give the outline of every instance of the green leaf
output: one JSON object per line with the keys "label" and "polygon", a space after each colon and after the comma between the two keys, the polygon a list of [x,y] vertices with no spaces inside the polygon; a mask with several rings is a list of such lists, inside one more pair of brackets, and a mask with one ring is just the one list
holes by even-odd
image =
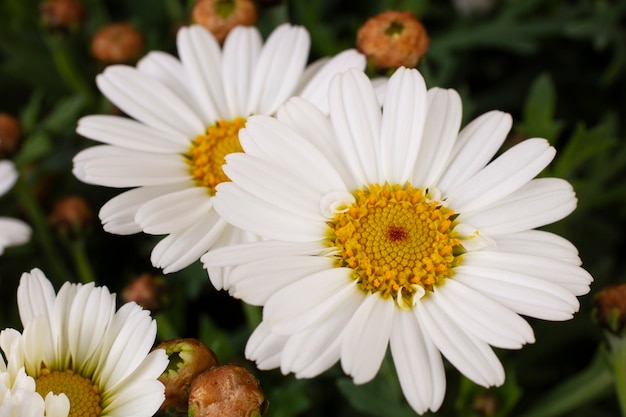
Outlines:
{"label": "green leaf", "polygon": [[65,132],[74,130],[78,118],[80,114],[84,109],[87,103],[86,98],[81,95],[76,95],[60,100],[51,112],[41,123],[43,128],[55,133]]}
{"label": "green leaf", "polygon": [[525,103],[523,111],[523,123],[517,127],[518,133],[527,137],[542,137],[554,144],[556,140],[563,128],[563,123],[554,119],[556,103],[556,91],[552,79],[549,74],[543,73],[536,78],[532,84]]}

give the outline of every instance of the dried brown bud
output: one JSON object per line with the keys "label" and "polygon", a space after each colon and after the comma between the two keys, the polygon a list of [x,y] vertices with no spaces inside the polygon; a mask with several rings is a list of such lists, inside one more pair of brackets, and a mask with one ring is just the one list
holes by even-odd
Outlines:
{"label": "dried brown bud", "polygon": [[189,399],[189,417],[253,417],[262,415],[267,407],[267,403],[255,377],[246,369],[240,366],[230,364],[213,368],[199,375],[193,382]]}
{"label": "dried brown bud", "polygon": [[0,113],[0,158],[3,158],[11,156],[15,153],[18,148],[21,141],[22,133],[20,124],[16,118],[6,113]]}
{"label": "dried brown bud", "polygon": [[221,44],[230,31],[237,25],[250,26],[254,25],[257,20],[257,12],[255,4],[252,0],[196,0],[191,17],[192,22],[203,26],[209,30]]}
{"label": "dried brown bud", "polygon": [[626,325],[626,283],[610,285],[602,289],[595,297],[593,301],[593,308],[592,313],[597,323],[605,329],[615,334],[621,335]]}
{"label": "dried brown bud", "polygon": [[54,205],[48,220],[51,227],[58,232],[63,234],[67,234],[75,236],[80,235],[91,222],[93,219],[93,212],[91,208],[83,198],[78,196],[67,196],[57,201]]}
{"label": "dried brown bud", "polygon": [[154,313],[161,311],[168,302],[168,289],[166,281],[161,276],[157,276],[147,273],[140,275],[130,282],[124,289],[121,294],[122,298],[124,302],[135,302],[144,308]]}
{"label": "dried brown bud", "polygon": [[187,413],[189,395],[192,383],[197,376],[210,368],[218,365],[217,355],[198,339],[186,338],[166,341],[159,344],[155,349],[161,348],[165,350],[170,360],[168,367],[159,379],[165,386],[165,394],[166,398],[159,410],[166,411],[172,410],[181,413]]}
{"label": "dried brown bud", "polygon": [[42,22],[47,29],[54,30],[67,31],[77,29],[81,24],[84,17],[84,8],[82,2],[78,0],[45,0],[40,6],[40,14]]}
{"label": "dried brown bud", "polygon": [[357,32],[357,49],[367,57],[369,63],[378,71],[393,69],[403,66],[411,68],[416,66],[428,49],[429,43],[429,38],[425,28],[413,13],[406,11],[386,11],[367,20]]}
{"label": "dried brown bud", "polygon": [[144,40],[142,35],[135,27],[128,23],[115,23],[105,26],[95,33],[92,39],[91,50],[93,56],[100,61],[106,64],[117,64],[130,63],[135,61],[141,56],[144,46]]}

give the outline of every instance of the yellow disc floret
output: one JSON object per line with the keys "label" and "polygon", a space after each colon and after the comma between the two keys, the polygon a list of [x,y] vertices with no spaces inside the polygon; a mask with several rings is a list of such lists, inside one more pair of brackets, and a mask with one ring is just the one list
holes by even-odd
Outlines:
{"label": "yellow disc floret", "polygon": [[225,156],[231,153],[243,151],[238,138],[238,132],[245,125],[246,119],[242,118],[237,118],[232,121],[220,120],[207,128],[206,133],[197,136],[193,142],[188,154],[190,169],[192,175],[197,184],[208,188],[211,195],[215,195],[215,190],[216,184],[230,180],[223,172],[222,167],[225,163]]}
{"label": "yellow disc floret", "polygon": [[329,223],[327,246],[336,249],[337,267],[348,267],[354,270],[354,278],[362,290],[369,293],[379,292],[384,298],[391,297],[403,308],[412,306],[415,295],[420,296],[453,275],[453,267],[459,264],[462,249],[454,231],[456,225],[454,212],[437,201],[431,200],[426,190],[413,188],[411,184],[399,185],[374,185],[354,192],[355,203],[335,215]]}
{"label": "yellow disc floret", "polygon": [[98,417],[102,415],[101,397],[98,386],[92,383],[92,381],[71,370],[53,371],[43,368],[40,375],[36,380],[36,390],[44,399],[49,392],[58,395],[62,393],[68,397],[70,405],[69,417]]}

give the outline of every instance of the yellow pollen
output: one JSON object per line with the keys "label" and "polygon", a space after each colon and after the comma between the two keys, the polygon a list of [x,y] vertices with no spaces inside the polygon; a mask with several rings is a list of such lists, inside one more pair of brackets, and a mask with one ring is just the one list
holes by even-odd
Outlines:
{"label": "yellow pollen", "polygon": [[228,177],[223,173],[222,167],[225,163],[225,156],[231,153],[243,151],[238,138],[238,131],[245,126],[246,118],[236,118],[232,121],[220,120],[207,128],[206,133],[197,136],[193,142],[187,155],[191,173],[195,181],[200,186],[208,187],[210,195],[215,195],[215,187],[222,182],[230,181]]}
{"label": "yellow pollen", "polygon": [[70,405],[69,417],[99,417],[102,413],[101,398],[98,386],[94,385],[90,380],[70,370],[58,371],[51,371],[47,369],[43,369],[40,376],[36,380],[36,390],[44,399],[49,392],[58,395],[62,393],[68,397]]}
{"label": "yellow pollen", "polygon": [[385,298],[391,297],[403,308],[411,306],[415,295],[431,291],[454,273],[453,268],[458,265],[461,259],[462,248],[454,230],[456,225],[454,212],[440,203],[429,199],[426,190],[414,188],[408,183],[404,185],[374,184],[353,193],[356,201],[349,209],[335,215],[328,223],[327,246],[336,249],[336,262],[338,267],[348,267],[354,270],[353,278],[364,292],[378,293]]}

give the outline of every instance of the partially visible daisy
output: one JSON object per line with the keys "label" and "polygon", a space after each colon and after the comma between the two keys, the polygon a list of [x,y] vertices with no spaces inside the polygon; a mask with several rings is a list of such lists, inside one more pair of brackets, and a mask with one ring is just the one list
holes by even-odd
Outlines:
{"label": "partially visible daisy", "polygon": [[[134,303],[127,303],[116,311],[115,296],[105,287],[95,287],[93,283],[84,285],[66,283],[56,295],[52,285],[40,270],[36,269],[23,274],[18,287],[18,308],[24,329],[21,335],[16,329],[6,328],[0,334],[0,347],[8,359],[4,370],[0,364],[0,376],[7,392],[15,392],[17,387],[26,395],[34,398],[31,410],[45,410],[46,416],[67,416],[71,417],[96,416],[152,416],[164,400],[164,387],[158,378],[168,365],[168,357],[162,349],[151,351],[156,335],[156,325],[149,312]],[[32,397],[33,387],[38,398]]]}
{"label": "partially visible daisy", "polygon": [[[23,244],[29,241],[31,234],[31,228],[26,224],[20,220],[12,218],[0,217],[0,256],[6,247]],[[13,163],[10,161],[4,160],[0,162],[0,196],[6,194],[16,182],[18,174]]]}
{"label": "partially visible daisy", "polygon": [[274,117],[251,116],[239,136],[245,153],[230,154],[223,170],[233,182],[218,184],[214,207],[230,223],[267,240],[216,249],[201,257],[212,278],[223,267],[231,271],[217,283],[250,304],[264,306],[262,321],[247,343],[246,355],[262,369],[278,368],[302,378],[314,377],[340,360],[344,371],[357,383],[369,382],[378,371],[389,344],[404,396],[417,413],[438,409],[443,401],[446,384],[442,355],[463,374],[481,386],[501,385],[505,377],[504,368],[490,346],[512,350],[534,341],[533,329],[521,315],[550,320],[567,320],[579,309],[578,295],[587,294],[592,277],[582,268],[575,246],[557,235],[534,229],[562,219],[576,207],[576,197],[569,182],[554,178],[533,179],[554,158],[555,150],[543,139],[529,139],[492,160],[511,127],[510,115],[496,111],[483,114],[459,132],[462,112],[460,96],[453,90],[427,89],[418,71],[399,68],[389,80],[381,113],[372,85],[364,74],[352,70],[334,77],[329,94],[330,114],[329,118],[303,99],[292,98]]}
{"label": "partially visible daisy", "polygon": [[347,50],[330,59],[323,59],[306,67],[310,41],[308,32],[304,28],[284,24],[275,29],[263,45],[259,31],[252,27],[237,27],[228,36],[222,50],[212,35],[201,26],[182,27],[178,32],[177,43],[180,60],[162,52],[150,52],[135,68],[127,66],[110,66],[95,80],[103,94],[119,108],[136,120],[116,116],[94,115],[80,119],[77,133],[106,144],[82,151],[74,157],[74,174],[84,182],[106,186],[132,189],[117,196],[102,207],[99,215],[106,231],[121,235],[142,232],[167,236],[156,245],[151,256],[152,264],[168,273],[186,267],[211,248],[255,238],[227,224],[212,208],[216,185],[228,180],[221,169],[226,154],[241,151],[237,135],[249,116],[255,114],[272,115],[290,96],[299,95],[311,100],[323,111],[327,111],[326,91],[332,75],[350,68],[365,69],[365,58],[354,50]]}

